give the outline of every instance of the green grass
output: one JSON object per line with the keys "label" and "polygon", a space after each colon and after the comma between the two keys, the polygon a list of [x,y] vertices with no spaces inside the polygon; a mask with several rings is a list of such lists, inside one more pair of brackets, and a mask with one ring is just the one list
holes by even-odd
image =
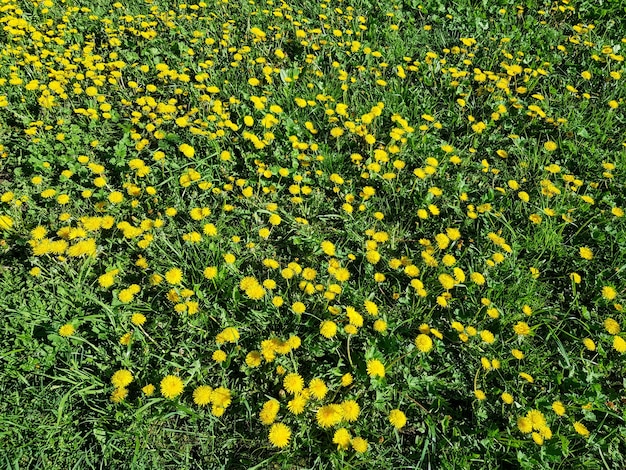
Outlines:
{"label": "green grass", "polygon": [[[125,3],[6,1],[0,17],[0,327],[5,340],[0,347],[0,465],[6,468],[298,468],[626,468],[625,298],[626,294],[626,170],[624,57],[626,12],[621,2],[471,1],[292,3],[215,1],[176,5],[159,0]],[[327,427],[321,414],[351,399],[361,408],[353,421],[347,408]],[[304,410],[296,414],[295,395],[283,377],[295,373],[303,377]],[[185,388],[171,400],[159,384],[168,374],[180,377]],[[206,404],[196,390],[202,385],[229,390],[230,402],[213,393]],[[276,418],[263,417],[262,408],[272,399],[281,404]],[[407,417],[405,425],[394,427],[388,416],[397,408]],[[279,422],[290,428],[289,441],[272,438]],[[124,369],[132,373],[131,383],[118,383],[113,374]],[[385,377],[372,376],[372,359],[385,365]],[[329,391],[315,396],[314,377],[323,381]],[[238,339],[221,341],[223,330],[235,327]],[[258,366],[248,355],[261,352]]]}

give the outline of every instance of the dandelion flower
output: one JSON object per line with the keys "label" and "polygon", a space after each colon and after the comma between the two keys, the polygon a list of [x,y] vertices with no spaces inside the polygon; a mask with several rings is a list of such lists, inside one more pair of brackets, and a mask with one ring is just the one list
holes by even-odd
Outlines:
{"label": "dandelion flower", "polygon": [[335,246],[332,242],[328,241],[323,241],[321,244],[322,251],[327,255],[330,256],[335,256]]}
{"label": "dandelion flower", "polygon": [[604,326],[607,332],[612,335],[616,335],[620,333],[621,328],[618,322],[612,318],[607,318],[604,322]]}
{"label": "dandelion flower", "polygon": [[345,400],[341,405],[342,414],[344,419],[349,422],[353,422],[356,421],[360,413],[360,407],[355,400]]}
{"label": "dandelion flower", "polygon": [[191,146],[188,144],[184,143],[179,146],[179,150],[188,158],[192,158],[195,154],[195,149]]}
{"label": "dandelion flower", "polygon": [[342,406],[335,404],[326,405],[319,408],[316,414],[316,419],[318,423],[322,428],[326,428],[331,427],[337,424],[341,421],[343,417],[343,413]]}
{"label": "dandelion flower", "polygon": [[0,215],[0,230],[8,230],[12,228],[14,223],[13,219],[9,216],[7,215]]}
{"label": "dandelion flower", "polygon": [[232,400],[231,394],[230,390],[224,387],[220,387],[213,390],[211,394],[211,402],[216,406],[222,408],[227,408],[231,404]]}
{"label": "dandelion flower", "polygon": [[131,317],[131,323],[132,323],[137,326],[141,326],[142,325],[146,322],[146,318],[143,314],[139,313],[134,313]]}
{"label": "dandelion flower", "polygon": [[432,348],[433,346],[433,342],[431,338],[427,335],[423,334],[420,334],[416,337],[415,342],[416,346],[420,352],[425,353],[429,352]]}
{"label": "dandelion flower", "polygon": [[338,449],[346,449],[350,446],[351,437],[349,431],[345,428],[339,428],[335,433],[333,437],[333,443],[338,445]]}
{"label": "dandelion flower", "polygon": [[532,421],[526,417],[519,417],[517,420],[517,424],[518,428],[523,434],[527,434],[531,432],[532,432],[533,425],[532,427]]}
{"label": "dandelion flower", "polygon": [[115,389],[112,393],[110,397],[110,400],[114,403],[118,403],[124,400],[128,395],[128,389],[127,389],[123,387],[120,387]]}
{"label": "dandelion flower", "polygon": [[521,336],[525,336],[530,334],[531,330],[528,324],[524,322],[518,322],[513,328],[516,334]]}
{"label": "dandelion flower", "polygon": [[509,405],[513,403],[514,402],[514,398],[511,394],[507,392],[503,392],[501,396],[501,398],[504,403]]}
{"label": "dandelion flower", "polygon": [[111,378],[111,383],[117,388],[123,388],[128,386],[133,380],[133,376],[131,372],[125,369],[121,369],[116,371]]}
{"label": "dandelion flower", "polygon": [[222,350],[219,349],[214,351],[212,355],[212,359],[217,363],[221,363],[224,362],[227,358],[227,353]]}
{"label": "dandelion flower", "polygon": [[293,312],[300,315],[301,314],[305,312],[306,308],[305,304],[301,302],[297,301],[299,302],[295,302],[292,306],[292,310],[295,311]]}
{"label": "dandelion flower", "polygon": [[374,322],[373,327],[375,331],[381,333],[387,330],[387,323],[383,320],[381,319],[379,319]]}
{"label": "dandelion flower", "polygon": [[590,432],[589,431],[584,424],[581,423],[577,421],[573,423],[573,426],[576,432],[582,436],[585,437],[589,436]]}
{"label": "dandelion flower", "polygon": [[533,409],[528,412],[526,416],[530,421],[533,429],[538,430],[547,425],[544,416],[539,410]]}
{"label": "dandelion flower", "polygon": [[336,335],[337,331],[337,326],[335,322],[328,320],[326,320],[321,323],[320,328],[320,334],[326,338],[332,338]]}
{"label": "dandelion flower", "polygon": [[253,368],[255,367],[259,367],[261,364],[261,359],[262,357],[259,351],[250,351],[246,356],[245,361],[248,366]]}
{"label": "dandelion flower", "polygon": [[534,378],[530,375],[524,372],[520,372],[519,375],[520,377],[524,379],[530,383],[534,383]]}
{"label": "dandelion flower", "polygon": [[304,380],[299,374],[295,373],[289,373],[283,380],[283,385],[286,391],[291,394],[295,394],[301,392],[304,387]]}
{"label": "dandelion flower", "polygon": [[233,327],[228,327],[217,334],[215,339],[217,344],[220,345],[226,343],[236,343],[240,336],[238,330]]}
{"label": "dandelion flower", "polygon": [[480,273],[476,272],[472,272],[474,273],[471,273],[470,277],[473,282],[478,285],[482,285],[486,283],[484,276]]}
{"label": "dandelion flower", "polygon": [[210,403],[211,399],[211,395],[213,390],[209,385],[203,385],[196,388],[193,393],[193,399],[195,404],[199,406],[204,406]]}
{"label": "dandelion flower", "polygon": [[182,393],[184,388],[183,382],[179,377],[172,375],[168,375],[161,380],[160,386],[161,392],[164,397],[168,399],[172,399],[176,397]]}
{"label": "dandelion flower", "polygon": [[274,422],[280,408],[280,404],[276,399],[272,399],[265,402],[259,414],[259,417],[263,425],[269,425]]}
{"label": "dandelion flower", "polygon": [[356,452],[361,453],[362,453],[366,452],[368,448],[368,441],[360,437],[354,437],[351,442],[352,446]]}
{"label": "dandelion flower", "polygon": [[553,151],[557,149],[558,147],[557,143],[553,141],[548,141],[544,143],[544,148],[548,151]]}
{"label": "dandelion flower", "polygon": [[68,337],[74,334],[75,330],[75,328],[71,323],[70,325],[69,323],[64,325],[59,328],[59,335],[63,337]]}
{"label": "dandelion flower", "polygon": [[586,349],[590,351],[594,351],[596,350],[596,346],[593,340],[589,338],[584,338],[583,341],[583,343]]}
{"label": "dandelion flower", "polygon": [[291,436],[291,432],[290,428],[286,425],[282,423],[274,423],[271,427],[269,433],[269,440],[272,445],[278,448],[283,448],[287,446],[290,440]]}
{"label": "dandelion flower", "polygon": [[495,336],[488,330],[482,330],[480,333],[481,338],[484,342],[488,344],[492,344],[495,340]]}
{"label": "dandelion flower", "polygon": [[407,419],[405,414],[401,410],[397,409],[392,409],[389,415],[389,421],[396,429],[400,429],[406,425]]}
{"label": "dandelion flower", "polygon": [[385,376],[385,368],[384,364],[380,361],[376,359],[372,359],[367,362],[367,372],[369,376],[374,378],[379,377],[381,378]]}
{"label": "dandelion flower", "polygon": [[352,384],[353,382],[353,378],[352,374],[348,373],[347,373],[343,375],[341,379],[341,385],[345,387],[346,387]]}
{"label": "dandelion flower", "polygon": [[165,277],[166,280],[169,284],[174,285],[180,284],[182,280],[183,275],[182,271],[178,268],[173,268],[166,272]]}
{"label": "dandelion flower", "polygon": [[613,347],[617,352],[622,353],[626,353],[626,340],[619,336],[614,336],[613,341]]}
{"label": "dandelion flower", "polygon": [[611,286],[604,286],[602,289],[602,297],[607,300],[612,300],[616,298],[617,294],[615,289]]}
{"label": "dandelion flower", "polygon": [[590,248],[586,247],[581,247],[579,251],[580,256],[584,259],[587,260],[592,260],[593,258],[593,252]]}
{"label": "dandelion flower", "polygon": [[287,407],[290,412],[295,415],[301,414],[304,410],[308,401],[305,395],[301,393],[294,396],[294,398],[288,402]]}
{"label": "dandelion flower", "polygon": [[559,401],[555,401],[552,405],[552,410],[559,416],[563,416],[566,412],[565,406]]}
{"label": "dandelion flower", "polygon": [[322,379],[318,378],[315,378],[310,381],[309,385],[309,389],[311,393],[316,399],[320,400],[324,398],[328,392],[328,388]]}

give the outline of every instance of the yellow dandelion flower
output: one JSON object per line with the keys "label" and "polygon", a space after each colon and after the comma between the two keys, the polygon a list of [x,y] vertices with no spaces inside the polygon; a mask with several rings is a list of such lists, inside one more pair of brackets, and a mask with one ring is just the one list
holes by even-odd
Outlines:
{"label": "yellow dandelion flower", "polygon": [[585,437],[589,436],[590,433],[586,426],[581,423],[577,421],[573,423],[573,426],[576,432],[582,436]]}
{"label": "yellow dandelion flower", "polygon": [[331,427],[337,424],[341,421],[343,417],[343,413],[342,406],[335,404],[326,405],[319,408],[316,414],[316,418],[317,422],[322,428],[326,428]]}
{"label": "yellow dandelion flower", "polygon": [[520,372],[519,375],[520,377],[524,379],[530,383],[534,383],[534,379],[531,375],[524,372]]}
{"label": "yellow dandelion flower", "polygon": [[353,383],[353,378],[352,374],[348,373],[347,373],[343,375],[341,379],[341,384],[342,386],[347,387]]}
{"label": "yellow dandelion flower", "polygon": [[379,377],[381,378],[385,376],[385,368],[384,364],[380,361],[376,359],[372,359],[367,362],[367,372],[369,376],[375,378]]}
{"label": "yellow dandelion flower", "polygon": [[518,322],[513,328],[515,333],[518,335],[523,336],[529,335],[531,332],[531,330],[528,324],[524,322]]}
{"label": "yellow dandelion flower", "polygon": [[299,415],[303,412],[308,401],[306,396],[302,393],[294,396],[294,398],[288,402],[287,407],[290,412],[295,415]]}
{"label": "yellow dandelion flower", "polygon": [[337,325],[334,321],[326,320],[321,323],[320,328],[320,334],[326,338],[332,338],[336,335],[337,331]]}
{"label": "yellow dandelion flower", "polygon": [[75,327],[71,324],[67,323],[69,324],[65,324],[59,328],[59,335],[63,337],[68,337],[74,334],[75,330]]}
{"label": "yellow dandelion flower", "polygon": [[566,413],[566,409],[564,405],[559,401],[555,401],[552,405],[552,409],[558,416],[562,416]]}
{"label": "yellow dandelion flower", "polygon": [[211,401],[214,406],[225,409],[231,404],[232,399],[230,390],[224,387],[220,387],[213,390],[211,394]]}
{"label": "yellow dandelion flower", "polygon": [[579,253],[582,258],[586,260],[592,260],[593,258],[593,252],[590,248],[586,247],[582,247],[579,249]]}
{"label": "yellow dandelion flower", "polygon": [[616,289],[611,286],[604,286],[602,289],[602,297],[607,300],[612,300],[616,298],[617,294]]}
{"label": "yellow dandelion flower", "polygon": [[613,341],[613,347],[617,352],[622,353],[626,353],[626,340],[619,336],[614,336]]}
{"label": "yellow dandelion flower", "polygon": [[277,415],[280,408],[280,404],[276,399],[272,399],[265,402],[259,414],[259,417],[263,425],[268,425],[272,424],[275,420]]}
{"label": "yellow dandelion flower", "polygon": [[184,385],[182,381],[179,377],[172,375],[168,375],[162,379],[160,385],[161,393],[164,397],[168,399],[172,399],[183,393]]}
{"label": "yellow dandelion flower", "polygon": [[127,389],[123,387],[119,387],[121,388],[116,388],[112,393],[110,397],[110,400],[114,403],[118,403],[124,400],[128,395],[128,389]]}
{"label": "yellow dandelion flower", "polygon": [[177,285],[181,283],[182,282],[183,274],[181,269],[177,268],[173,268],[166,272],[165,277],[166,281],[170,284],[173,285]]}
{"label": "yellow dandelion flower", "polygon": [[309,385],[309,389],[311,393],[316,399],[321,400],[325,397],[328,391],[328,388],[322,379],[318,378],[315,378],[310,381]]}
{"label": "yellow dandelion flower", "polygon": [[131,317],[131,323],[137,326],[141,326],[142,325],[146,322],[146,316],[140,313],[134,313]]}
{"label": "yellow dandelion flower", "polygon": [[428,352],[432,349],[433,345],[433,341],[432,340],[428,335],[424,334],[420,334],[416,337],[415,342],[416,346],[419,351],[423,353],[427,353]]}
{"label": "yellow dandelion flower", "polygon": [[354,450],[358,453],[365,453],[368,449],[368,445],[369,447],[367,440],[364,439],[360,437],[356,437],[351,440],[351,444]]}
{"label": "yellow dandelion flower", "polygon": [[604,326],[607,332],[612,335],[616,335],[620,333],[621,328],[618,322],[612,318],[606,318],[604,322]]}
{"label": "yellow dandelion flower", "polygon": [[286,425],[282,423],[274,423],[271,427],[269,433],[269,440],[271,444],[275,447],[279,448],[283,448],[287,446],[291,438],[291,432],[290,428]]}
{"label": "yellow dandelion flower", "polygon": [[193,393],[193,399],[195,404],[199,406],[204,406],[210,403],[211,399],[211,395],[213,390],[209,385],[203,385],[196,388]]}
{"label": "yellow dandelion flower", "polygon": [[526,417],[519,417],[517,420],[517,424],[518,428],[523,434],[527,434],[531,432],[532,432],[533,427],[532,425],[532,421]]}
{"label": "yellow dandelion flower", "polygon": [[333,439],[333,443],[338,445],[338,449],[346,449],[350,446],[351,436],[349,432],[346,428],[339,428],[334,434]]}
{"label": "yellow dandelion flower", "polygon": [[301,392],[304,387],[304,380],[299,374],[295,373],[287,374],[283,380],[283,386],[286,391],[291,394],[295,394]]}
{"label": "yellow dandelion flower", "polygon": [[128,386],[133,380],[133,376],[131,372],[125,369],[121,369],[116,371],[111,378],[111,383],[117,388],[123,388]]}
{"label": "yellow dandelion flower", "polygon": [[509,405],[513,403],[514,402],[514,398],[511,394],[507,392],[503,392],[501,396],[501,398],[504,403]]}
{"label": "yellow dandelion flower", "polygon": [[342,401],[341,406],[342,414],[344,419],[349,422],[353,422],[357,420],[360,413],[360,407],[355,400],[347,400],[343,402]]}
{"label": "yellow dandelion flower", "polygon": [[584,338],[583,341],[583,343],[586,349],[590,351],[594,351],[596,350],[596,346],[594,342],[591,338]]}
{"label": "yellow dandelion flower", "polygon": [[392,409],[389,414],[389,419],[390,423],[395,427],[393,428],[399,429],[403,428],[406,424],[407,420],[406,415],[401,410],[397,409]]}

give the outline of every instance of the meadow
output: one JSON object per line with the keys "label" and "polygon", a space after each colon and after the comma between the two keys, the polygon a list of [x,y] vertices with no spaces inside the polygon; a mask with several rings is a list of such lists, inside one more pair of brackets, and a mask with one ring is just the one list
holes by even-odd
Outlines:
{"label": "meadow", "polygon": [[626,468],[626,63],[626,5],[623,1],[335,0],[208,0],[199,2],[71,0],[1,0],[0,5],[0,303],[0,466],[7,469],[171,468],[182,469],[355,469]]}

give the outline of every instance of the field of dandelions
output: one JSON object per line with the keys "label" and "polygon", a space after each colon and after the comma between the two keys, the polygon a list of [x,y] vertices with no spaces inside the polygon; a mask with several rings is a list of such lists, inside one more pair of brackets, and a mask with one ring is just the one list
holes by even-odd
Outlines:
{"label": "field of dandelions", "polygon": [[9,469],[158,468],[203,469],[626,468],[626,63],[626,5],[622,2],[560,1],[320,0],[208,0],[190,4],[157,0],[111,3],[100,0],[2,0],[0,4],[0,354],[0,467]]}

